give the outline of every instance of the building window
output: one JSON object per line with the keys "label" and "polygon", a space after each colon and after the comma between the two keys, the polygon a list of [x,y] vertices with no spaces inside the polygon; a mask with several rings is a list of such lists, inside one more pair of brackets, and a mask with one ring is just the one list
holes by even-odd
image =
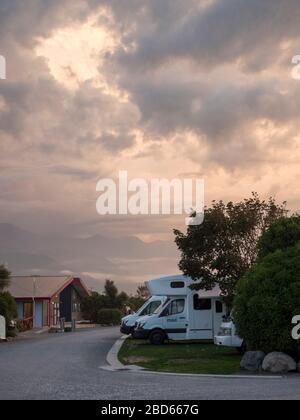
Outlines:
{"label": "building window", "polygon": [[195,294],[193,298],[194,308],[194,310],[198,310],[202,311],[207,310],[211,310],[212,308],[212,303],[211,299],[203,299],[199,298],[198,294]]}

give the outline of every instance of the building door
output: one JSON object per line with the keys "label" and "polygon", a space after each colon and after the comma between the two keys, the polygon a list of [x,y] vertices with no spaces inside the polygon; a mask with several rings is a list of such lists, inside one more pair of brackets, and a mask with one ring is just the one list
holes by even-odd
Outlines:
{"label": "building door", "polygon": [[33,304],[31,303],[24,303],[24,319],[27,319],[32,317],[33,315]]}
{"label": "building door", "polygon": [[42,328],[43,326],[43,302],[41,301],[36,301],[35,304],[35,323],[34,327],[37,328]]}

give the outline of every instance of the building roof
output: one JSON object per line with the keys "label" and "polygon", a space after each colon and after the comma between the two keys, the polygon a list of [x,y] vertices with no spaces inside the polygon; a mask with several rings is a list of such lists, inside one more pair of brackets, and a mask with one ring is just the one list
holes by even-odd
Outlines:
{"label": "building roof", "polygon": [[88,296],[89,293],[85,285],[80,278],[69,276],[15,276],[11,278],[11,282],[8,289],[12,296],[17,299],[26,298],[47,298],[51,299],[56,297],[59,294],[67,287],[71,284],[73,285],[81,296]]}

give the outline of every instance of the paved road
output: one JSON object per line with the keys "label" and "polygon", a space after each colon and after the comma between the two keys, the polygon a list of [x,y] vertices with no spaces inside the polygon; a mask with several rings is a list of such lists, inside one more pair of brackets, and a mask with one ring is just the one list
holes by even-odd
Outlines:
{"label": "paved road", "polygon": [[119,336],[118,330],[114,328],[97,329],[61,335],[52,335],[44,334],[31,339],[0,344],[0,399],[45,399],[92,400],[145,399],[149,400],[162,399],[180,400],[191,399],[300,399],[300,378],[297,376],[286,379],[250,379],[218,379],[160,375],[130,372],[111,372],[103,370],[99,367],[106,364],[106,354]]}

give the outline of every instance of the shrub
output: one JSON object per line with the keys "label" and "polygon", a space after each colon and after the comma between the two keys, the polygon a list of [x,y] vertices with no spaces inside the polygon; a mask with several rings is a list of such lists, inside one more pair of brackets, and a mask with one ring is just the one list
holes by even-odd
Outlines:
{"label": "shrub", "polygon": [[300,346],[298,342],[294,340],[291,335],[292,327],[292,318],[300,313],[300,244],[285,251],[281,250],[267,256],[259,263],[251,269],[248,273],[240,282],[238,289],[238,293],[234,303],[234,316],[238,333],[246,342],[250,350],[261,350],[265,352],[280,351],[285,352],[298,357]]}
{"label": "shrub", "polygon": [[294,216],[289,218],[282,218],[272,224],[269,228],[261,237],[258,242],[258,250],[259,258],[262,259],[268,255],[268,254],[276,252],[278,250],[285,250],[296,245],[300,240],[300,216]]}
{"label": "shrub", "polygon": [[102,309],[98,311],[97,316],[97,323],[103,325],[118,325],[120,324],[122,315],[120,310],[116,309]]}
{"label": "shrub", "polygon": [[4,293],[0,293],[0,315],[4,316],[6,320],[6,327],[8,328],[10,321],[16,318],[17,318],[17,306],[15,300],[11,295],[10,293],[6,292]]}

